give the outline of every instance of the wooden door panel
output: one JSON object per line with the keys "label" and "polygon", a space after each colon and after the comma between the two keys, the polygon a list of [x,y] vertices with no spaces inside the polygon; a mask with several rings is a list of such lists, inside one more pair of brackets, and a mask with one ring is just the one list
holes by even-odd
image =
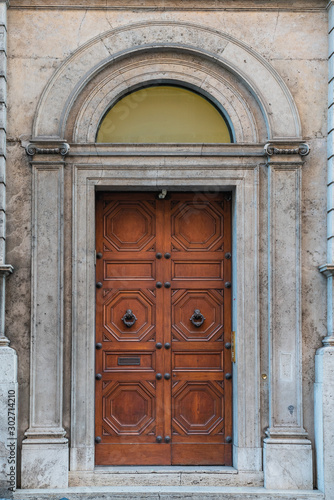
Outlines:
{"label": "wooden door panel", "polygon": [[111,351],[103,350],[103,373],[128,372],[156,372],[156,367],[155,352],[140,351],[136,351],[135,356],[132,350],[122,351]]}
{"label": "wooden door panel", "polygon": [[105,244],[109,251],[146,251],[144,250],[154,251],[155,235],[155,221],[154,204],[146,201],[134,201],[124,200],[106,202],[105,206],[107,209],[104,214],[103,235],[106,241]]}
{"label": "wooden door panel", "polygon": [[222,387],[218,382],[210,381],[181,381],[173,386],[173,444],[179,441],[185,441],[181,436],[200,435],[210,436],[216,434],[222,434],[224,431],[224,421],[223,400],[224,392]]}
{"label": "wooden door panel", "polygon": [[104,280],[124,281],[129,280],[133,281],[142,280],[149,280],[154,281],[155,277],[155,262],[148,260],[140,260],[140,266],[138,266],[138,262],[134,262],[131,260],[125,261],[127,260],[120,261],[115,259],[105,260],[104,275]]}
{"label": "wooden door panel", "polygon": [[193,194],[191,199],[183,201],[172,200],[172,243],[175,247],[175,249],[193,251],[214,250],[220,247],[223,243],[224,225],[224,219],[221,215],[221,211],[217,210],[214,205],[207,200],[202,200],[196,201]]}
{"label": "wooden door panel", "polygon": [[121,193],[116,195],[106,193],[98,196],[96,221],[97,241],[96,281],[103,286],[97,289],[96,332],[97,349],[96,354],[96,371],[99,375],[96,384],[96,435],[102,441],[96,444],[95,456],[96,464],[102,465],[143,464],[170,464],[170,445],[161,446],[156,437],[164,434],[164,385],[156,381],[156,372],[165,369],[163,352],[156,349],[156,343],[164,341],[161,317],[163,306],[163,295],[156,292],[155,284],[157,273],[161,273],[161,264],[156,258],[155,252],[158,239],[160,247],[162,235],[157,236],[156,225],[162,226],[162,211],[158,209],[154,194],[133,196]]}
{"label": "wooden door panel", "polygon": [[173,351],[173,371],[185,371],[189,370],[196,371],[219,371],[223,369],[223,361],[221,353],[221,350],[213,351],[206,351],[201,350],[199,351]]}
{"label": "wooden door panel", "polygon": [[[231,431],[230,415],[226,410],[226,406],[231,404],[229,387],[231,380],[225,380],[226,371],[231,372],[230,353],[224,353],[225,343],[229,341],[231,325],[230,320],[230,300],[231,290],[225,286],[225,282],[231,280],[231,261],[225,258],[225,253],[231,251],[230,214],[230,202],[222,195],[211,196],[209,201],[203,194],[196,200],[186,195],[174,194],[172,199],[171,224],[172,324],[173,379],[172,400],[172,464],[184,464],[221,465],[230,463],[231,445],[226,439]],[[198,348],[200,341],[202,346]]]}
{"label": "wooden door panel", "polygon": [[[156,298],[154,294],[154,290],[151,291],[143,289],[141,290],[118,290],[114,293],[108,296],[103,305],[103,332],[107,334],[108,338],[120,341],[138,341],[148,340],[154,336],[156,329]],[[136,320],[130,328],[125,324],[123,319],[129,309],[131,310],[134,316],[132,321]]]}
{"label": "wooden door panel", "polygon": [[[194,455],[194,448],[195,444],[173,443],[173,465],[200,465],[204,466],[206,465],[210,466],[213,464],[220,464],[222,456],[226,456],[226,446],[216,443],[207,445],[200,443],[196,444],[197,453]],[[228,457],[224,461],[225,465],[231,464],[231,452]]]}
{"label": "wooden door panel", "polygon": [[[224,324],[222,303],[223,299],[223,291],[209,290],[202,290],[178,290],[172,297],[172,332],[175,340],[198,341],[207,341],[220,338],[223,333],[223,328]],[[191,320],[197,309],[203,317],[202,319],[194,320],[195,326]]]}
{"label": "wooden door panel", "polygon": [[122,435],[126,436],[133,435],[149,434],[154,424],[156,416],[156,410],[155,405],[156,393],[155,388],[148,381],[134,382],[120,382],[109,384],[103,392],[102,401],[103,412],[102,417],[104,429],[108,429],[109,435]]}
{"label": "wooden door panel", "polygon": [[154,193],[104,193],[97,196],[97,248],[96,276],[97,286],[96,331],[96,371],[98,375],[96,383],[96,435],[101,439],[96,445],[96,465],[165,465],[169,464],[200,465],[231,465],[232,444],[225,438],[232,435],[232,382],[224,376],[232,371],[230,353],[224,346],[230,341],[231,319],[231,291],[224,283],[231,280],[231,261],[224,255],[231,250],[231,230],[230,197],[223,194],[175,193],[163,200],[158,199]]}
{"label": "wooden door panel", "polygon": [[223,268],[222,263],[220,259],[214,261],[198,260],[199,259],[189,261],[189,259],[182,260],[174,259],[172,267],[172,280],[192,280],[201,281],[216,280],[223,279]]}

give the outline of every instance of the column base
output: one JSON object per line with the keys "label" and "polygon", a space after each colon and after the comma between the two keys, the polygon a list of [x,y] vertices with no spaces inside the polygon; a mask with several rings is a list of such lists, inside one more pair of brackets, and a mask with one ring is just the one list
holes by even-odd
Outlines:
{"label": "column base", "polygon": [[17,429],[17,357],[16,353],[13,349],[4,345],[0,347],[0,497],[9,498],[10,492],[15,491],[16,485],[16,463]]}
{"label": "column base", "polygon": [[318,350],[315,359],[315,443],[317,467],[317,488],[326,493],[326,498],[334,498],[334,455],[333,451],[334,435],[334,404],[333,391],[334,369],[334,346],[327,346]]}
{"label": "column base", "polygon": [[68,442],[66,438],[59,438],[55,439],[27,439],[22,442],[22,458],[21,481],[21,487],[24,489],[39,488],[64,488],[68,487],[68,479],[69,459]]}
{"label": "column base", "polygon": [[262,471],[262,448],[255,448],[239,447],[235,445],[233,447],[233,466],[240,471]]}
{"label": "column base", "polygon": [[299,490],[313,490],[313,484],[312,449],[310,440],[304,439],[288,439],[266,438],[264,441],[264,449],[263,453],[264,465],[264,486],[268,489],[281,489],[286,490],[290,489]]}

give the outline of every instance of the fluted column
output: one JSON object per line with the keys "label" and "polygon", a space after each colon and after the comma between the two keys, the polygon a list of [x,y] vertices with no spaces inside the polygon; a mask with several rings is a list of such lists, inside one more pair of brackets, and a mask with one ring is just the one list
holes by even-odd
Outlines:
{"label": "fluted column", "polygon": [[327,262],[318,267],[327,281],[327,334],[323,341],[323,346],[317,352],[315,358],[315,437],[317,468],[317,485],[320,490],[325,492],[327,498],[334,498],[334,459],[332,450],[334,439],[334,400],[333,396],[334,372],[334,1],[332,0],[328,3],[328,46],[329,50],[328,57],[328,128],[327,151]]}
{"label": "fluted column", "polygon": [[264,441],[264,471],[265,487],[271,489],[313,489],[312,449],[303,426],[302,375],[301,301],[300,224],[302,156],[308,153],[308,146],[304,144],[297,147],[276,147],[268,144],[266,151],[268,155],[269,183],[268,189],[269,225],[269,349],[269,380],[270,388],[269,427],[266,432],[267,437]]}

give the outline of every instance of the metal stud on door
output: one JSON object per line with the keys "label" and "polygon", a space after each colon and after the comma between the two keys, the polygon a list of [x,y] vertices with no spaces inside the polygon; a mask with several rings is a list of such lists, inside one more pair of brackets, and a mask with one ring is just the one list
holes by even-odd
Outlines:
{"label": "metal stud on door", "polygon": [[97,307],[96,312],[96,465],[165,465],[169,464],[202,465],[231,465],[232,391],[230,343],[231,318],[231,201],[220,195],[207,196],[203,193],[172,193],[166,198],[157,198],[154,193],[99,193],[97,201],[96,276]]}

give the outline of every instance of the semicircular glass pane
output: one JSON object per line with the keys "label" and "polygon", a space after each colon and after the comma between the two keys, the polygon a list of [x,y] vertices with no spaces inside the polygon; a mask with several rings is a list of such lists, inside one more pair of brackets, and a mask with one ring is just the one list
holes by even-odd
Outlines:
{"label": "semicircular glass pane", "polygon": [[102,120],[98,132],[96,142],[101,143],[232,143],[230,130],[225,119],[218,109],[206,98],[183,87],[167,86],[154,86],[135,91],[127,95],[116,103],[106,114]]}

